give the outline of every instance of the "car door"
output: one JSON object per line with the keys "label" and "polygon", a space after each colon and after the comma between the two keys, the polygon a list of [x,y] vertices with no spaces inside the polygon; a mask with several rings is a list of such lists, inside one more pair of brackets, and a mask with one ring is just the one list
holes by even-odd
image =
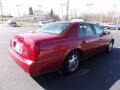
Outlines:
{"label": "car door", "polygon": [[87,57],[88,55],[88,57],[93,55],[96,54],[96,49],[98,45],[98,43],[97,43],[99,39],[99,38],[96,37],[95,32],[92,27],[91,24],[80,24],[78,32],[78,39],[79,43],[84,55]]}
{"label": "car door", "polygon": [[96,33],[96,35],[99,39],[97,43],[98,43],[98,45],[97,49],[99,52],[103,51],[107,48],[107,44],[108,45],[110,40],[110,36],[108,35],[104,35],[103,32],[104,32],[102,28],[98,25],[94,24],[93,27]]}

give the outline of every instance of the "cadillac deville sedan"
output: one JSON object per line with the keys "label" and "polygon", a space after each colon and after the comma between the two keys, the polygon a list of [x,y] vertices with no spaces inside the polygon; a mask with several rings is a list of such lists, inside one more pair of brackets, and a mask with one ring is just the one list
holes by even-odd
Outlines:
{"label": "cadillac deville sedan", "polygon": [[90,23],[73,21],[62,21],[60,22],[56,22],[50,23],[44,26],[38,30],[34,32],[29,33],[19,34],[15,35],[13,39],[11,40],[9,49],[10,55],[15,62],[26,72],[33,76],[56,70],[60,70],[67,74],[71,74],[79,70],[79,66],[81,65],[81,61],[87,59],[87,58],[97,54],[105,51],[107,52],[111,52],[112,48],[113,48],[114,40],[111,36],[109,32],[103,31],[98,25]]}

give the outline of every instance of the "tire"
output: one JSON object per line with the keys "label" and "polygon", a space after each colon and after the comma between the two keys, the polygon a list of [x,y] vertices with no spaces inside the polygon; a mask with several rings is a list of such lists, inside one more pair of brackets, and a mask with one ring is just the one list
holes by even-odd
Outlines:
{"label": "tire", "polygon": [[78,51],[74,51],[70,53],[65,60],[63,68],[63,73],[66,74],[71,74],[79,70],[80,62],[80,53]]}
{"label": "tire", "polygon": [[120,29],[116,27],[115,30],[116,30]]}
{"label": "tire", "polygon": [[113,42],[111,41],[108,46],[106,51],[109,53],[112,51],[113,46]]}

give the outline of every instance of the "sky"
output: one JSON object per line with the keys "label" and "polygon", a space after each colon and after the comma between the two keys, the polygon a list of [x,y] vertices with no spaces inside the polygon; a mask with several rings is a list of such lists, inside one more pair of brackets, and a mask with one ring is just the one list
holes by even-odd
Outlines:
{"label": "sky", "polygon": [[[18,14],[18,7],[17,9],[16,5],[21,5],[19,9],[20,14],[22,15],[26,13],[27,15],[28,13],[28,9],[30,6],[34,9],[32,10],[40,10],[38,9],[42,8],[40,9],[46,12],[49,12],[51,8],[52,8],[55,13],[61,15],[62,13],[65,14],[66,12],[66,4],[67,0],[1,0],[3,8],[3,13],[6,14],[11,14],[15,16],[19,15]],[[86,13],[90,12],[95,13],[104,13],[108,11],[114,10],[116,11],[120,11],[120,0],[69,0],[70,2],[70,6],[69,4],[70,9],[69,10],[69,14],[74,13],[76,9],[77,15],[78,15],[82,13]],[[93,4],[90,6],[88,6],[88,4]],[[59,5],[61,4],[64,4],[64,6]],[[41,7],[39,7],[40,5]]]}

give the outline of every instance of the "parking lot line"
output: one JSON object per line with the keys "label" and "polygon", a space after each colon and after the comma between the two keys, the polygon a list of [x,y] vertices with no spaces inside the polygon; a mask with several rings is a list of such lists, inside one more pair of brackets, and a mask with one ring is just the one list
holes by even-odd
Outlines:
{"label": "parking lot line", "polygon": [[9,44],[11,42],[0,42],[0,44]]}

